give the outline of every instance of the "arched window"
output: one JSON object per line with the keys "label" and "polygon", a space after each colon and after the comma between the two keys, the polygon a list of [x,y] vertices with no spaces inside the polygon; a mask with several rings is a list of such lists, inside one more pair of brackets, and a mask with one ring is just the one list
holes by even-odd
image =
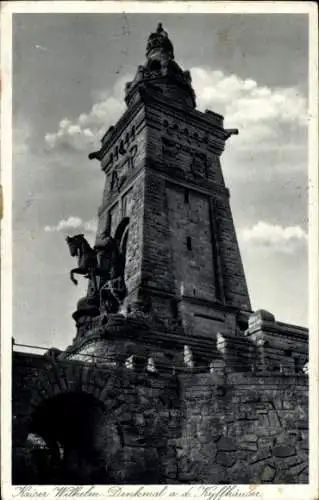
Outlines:
{"label": "arched window", "polygon": [[129,229],[129,217],[124,217],[119,224],[115,232],[114,237],[120,250],[123,260],[124,270],[125,268],[126,258]]}
{"label": "arched window", "polygon": [[120,142],[119,153],[122,155],[124,155],[126,151],[124,146],[124,142],[122,139]]}
{"label": "arched window", "polygon": [[124,256],[126,257],[127,244],[128,238],[128,234],[129,230],[128,225],[125,230],[121,239],[120,246],[121,251]]}

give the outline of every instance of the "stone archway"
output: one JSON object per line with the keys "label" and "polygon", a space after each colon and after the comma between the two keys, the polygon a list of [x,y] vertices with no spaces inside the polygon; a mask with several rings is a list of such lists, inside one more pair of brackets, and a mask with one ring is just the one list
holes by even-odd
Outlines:
{"label": "stone archway", "polygon": [[[14,475],[13,480],[15,484],[55,484],[67,483],[84,484],[101,483],[108,484],[114,482],[108,475],[109,465],[115,455],[120,453],[122,445],[121,431],[114,416],[114,410],[122,405],[118,375],[113,370],[101,369],[74,361],[57,360],[47,366],[32,382],[27,413],[16,421],[16,427],[19,440],[15,448],[18,452],[13,454]],[[29,440],[30,434],[38,437],[37,441],[46,443],[40,448]]]}
{"label": "stone archway", "polygon": [[[154,388],[144,384],[140,374],[124,368],[115,369],[85,364],[75,361],[57,360],[46,365],[45,369],[34,378],[29,395],[29,406],[27,412],[16,420],[16,434],[20,438],[14,449],[14,484],[53,484],[57,483],[94,484],[138,484],[142,483],[157,484],[162,482],[165,471],[167,440],[171,435],[175,436],[176,432],[168,428],[168,418],[166,405],[159,396],[164,391],[154,379]],[[46,465],[39,473],[35,468],[26,445],[30,432],[40,437],[46,445],[36,454],[45,456]],[[32,465],[26,467],[26,460]]]}
{"label": "stone archway", "polygon": [[125,269],[126,257],[127,245],[129,230],[129,224],[130,220],[129,217],[124,217],[120,222],[117,227],[115,232],[114,237],[120,250],[123,260],[124,269]]}
{"label": "stone archway", "polygon": [[106,483],[110,482],[107,471],[113,456],[121,450],[121,439],[118,429],[107,413],[103,404],[95,397],[84,391],[62,393],[43,401],[34,412],[30,424],[30,430],[43,438],[47,445],[46,462],[47,466],[38,470],[38,480],[42,483],[83,484]]}
{"label": "stone archway", "polygon": [[117,227],[114,234],[114,237],[118,244],[120,248],[121,246],[123,238],[123,237],[128,228],[130,219],[128,218],[130,217],[124,217],[120,222]]}

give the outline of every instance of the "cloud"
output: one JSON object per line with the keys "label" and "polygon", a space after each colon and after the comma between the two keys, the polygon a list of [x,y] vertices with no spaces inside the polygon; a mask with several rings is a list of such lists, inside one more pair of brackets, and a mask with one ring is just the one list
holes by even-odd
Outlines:
{"label": "cloud", "polygon": [[[197,97],[198,110],[211,109],[225,116],[225,127],[238,128],[240,132],[239,138],[236,138],[237,149],[252,149],[254,145],[264,148],[278,148],[278,144],[287,148],[297,149],[303,137],[301,131],[306,131],[307,121],[307,99],[297,87],[281,88],[271,88],[260,85],[252,79],[243,79],[235,75],[226,75],[221,71],[200,67],[193,67],[191,71],[193,84]],[[123,92],[126,82],[131,79],[131,75],[126,75],[115,81],[113,89],[95,93],[98,100],[93,106],[89,113],[82,113],[74,120],[65,117],[61,120],[57,131],[45,134],[45,142],[50,149],[63,148],[70,148],[74,150],[83,151],[91,147],[98,147],[98,142],[109,127],[116,122],[125,108]]]}
{"label": "cloud", "polygon": [[231,192],[231,203],[236,222],[239,227],[252,227],[260,220],[280,224],[284,227],[302,224],[307,218],[307,175],[308,157],[307,136],[308,104],[306,95],[297,87],[269,87],[249,78],[242,78],[234,74],[230,75],[220,71],[214,71],[208,67],[193,67],[191,71],[194,88],[196,92],[198,108],[202,111],[209,109],[224,116],[224,128],[239,128],[239,135],[228,140],[222,158],[222,164],[224,179]]}
{"label": "cloud", "polygon": [[130,75],[126,75],[117,80],[111,91],[104,91],[99,93],[100,100],[93,105],[90,112],[80,114],[77,119],[73,120],[66,118],[61,119],[57,132],[45,134],[45,141],[47,145],[51,150],[61,148],[70,148],[74,150],[82,151],[86,150],[90,147],[98,147],[99,141],[107,130],[120,116],[124,112],[125,106],[123,92],[125,83],[131,79]]}
{"label": "cloud", "polygon": [[197,98],[198,108],[201,110],[210,109],[221,114],[225,117],[225,127],[235,127],[239,129],[239,138],[235,140],[237,147],[251,149],[257,144],[265,148],[277,148],[279,143],[286,147],[295,148],[299,141],[304,136],[299,132],[306,129],[308,120],[307,111],[307,99],[297,87],[281,88],[272,88],[261,86],[255,81],[251,79],[243,79],[235,75],[226,75],[221,71],[214,71],[208,68],[195,67],[191,69],[193,83]]}
{"label": "cloud", "polygon": [[65,232],[74,230],[81,231],[86,231],[90,233],[95,233],[97,229],[97,220],[93,219],[88,221],[83,221],[80,217],[70,216],[66,219],[61,219],[56,225],[52,226],[45,226],[44,229],[45,232],[61,232],[65,231]]}
{"label": "cloud", "polygon": [[12,135],[13,153],[13,158],[14,162],[19,162],[23,164],[25,160],[25,156],[30,152],[30,141],[32,137],[33,132],[31,122],[22,116],[18,116],[14,118]]}
{"label": "cloud", "polygon": [[287,254],[292,254],[307,244],[308,238],[307,234],[299,225],[284,227],[280,225],[274,225],[266,222],[260,221],[252,227],[241,230],[239,237],[243,245],[273,250],[274,251]]}

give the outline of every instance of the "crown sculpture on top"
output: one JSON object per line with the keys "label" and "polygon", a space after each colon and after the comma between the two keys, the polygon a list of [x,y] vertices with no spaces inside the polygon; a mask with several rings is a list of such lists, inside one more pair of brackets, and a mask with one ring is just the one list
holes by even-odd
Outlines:
{"label": "crown sculpture on top", "polygon": [[163,84],[168,83],[173,85],[177,91],[175,96],[183,99],[190,107],[195,108],[196,104],[195,93],[192,87],[191,80],[191,76],[189,71],[183,71],[174,58],[174,49],[166,31],[163,28],[162,23],[159,23],[155,32],[149,35],[146,48],[146,61],[144,65],[139,65],[134,80],[126,84],[125,93],[125,98],[127,105],[133,104],[136,96],[137,91],[142,82],[148,83],[151,82],[154,86],[163,88]]}

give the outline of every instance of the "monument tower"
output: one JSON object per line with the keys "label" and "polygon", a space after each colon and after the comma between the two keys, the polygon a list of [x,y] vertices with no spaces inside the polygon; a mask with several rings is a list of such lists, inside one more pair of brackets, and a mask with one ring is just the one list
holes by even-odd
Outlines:
{"label": "monument tower", "polygon": [[[227,139],[238,131],[224,129],[222,116],[208,110],[204,113],[196,109],[195,94],[192,86],[190,72],[182,70],[175,60],[173,44],[160,23],[156,31],[150,35],[147,42],[145,64],[138,67],[134,80],[126,84],[125,97],[127,109],[115,125],[109,128],[103,138],[100,150],[90,154],[90,159],[98,159],[105,174],[105,186],[101,205],[98,212],[99,219],[96,246],[101,262],[109,262],[109,258],[103,250],[103,238],[112,239],[121,255],[123,266],[122,276],[126,287],[125,299],[120,311],[128,318],[142,321],[148,327],[147,342],[156,350],[160,346],[161,355],[166,351],[171,353],[171,359],[187,345],[193,352],[196,363],[205,364],[216,346],[217,333],[238,337],[247,326],[247,314],[251,309],[247,287],[229,202],[229,192],[225,185],[220,160]],[[90,308],[90,296],[95,293],[91,285],[87,297],[82,300],[74,316],[78,323],[82,343],[92,343],[92,322],[86,320],[89,307],[91,316],[101,316],[101,307],[97,304]],[[121,338],[125,338],[126,321],[122,321]],[[142,335],[139,340],[144,344],[146,339]],[[118,313],[119,307],[108,311]],[[105,316],[104,323],[107,329],[108,320]],[[137,333],[134,339],[139,342]]]}
{"label": "monument tower", "polygon": [[105,174],[105,186],[98,214],[100,220],[93,249],[82,234],[67,238],[71,255],[78,258],[78,266],[69,273],[73,282],[80,273],[88,279],[87,295],[79,300],[73,316],[77,332],[72,344],[64,351],[51,349],[43,355],[13,352],[12,433],[12,467],[14,484],[213,484],[307,483],[308,479],[308,332],[305,328],[277,321],[271,313],[263,310],[252,312],[229,201],[229,193],[223,179],[220,158],[228,138],[237,131],[224,129],[223,117],[211,111],[201,112],[196,109],[190,74],[175,62],[173,46],[161,24],[147,40],[146,60],[126,88],[125,97],[127,109],[117,123],[105,133],[100,150],[90,154],[90,158],[98,160]]}

